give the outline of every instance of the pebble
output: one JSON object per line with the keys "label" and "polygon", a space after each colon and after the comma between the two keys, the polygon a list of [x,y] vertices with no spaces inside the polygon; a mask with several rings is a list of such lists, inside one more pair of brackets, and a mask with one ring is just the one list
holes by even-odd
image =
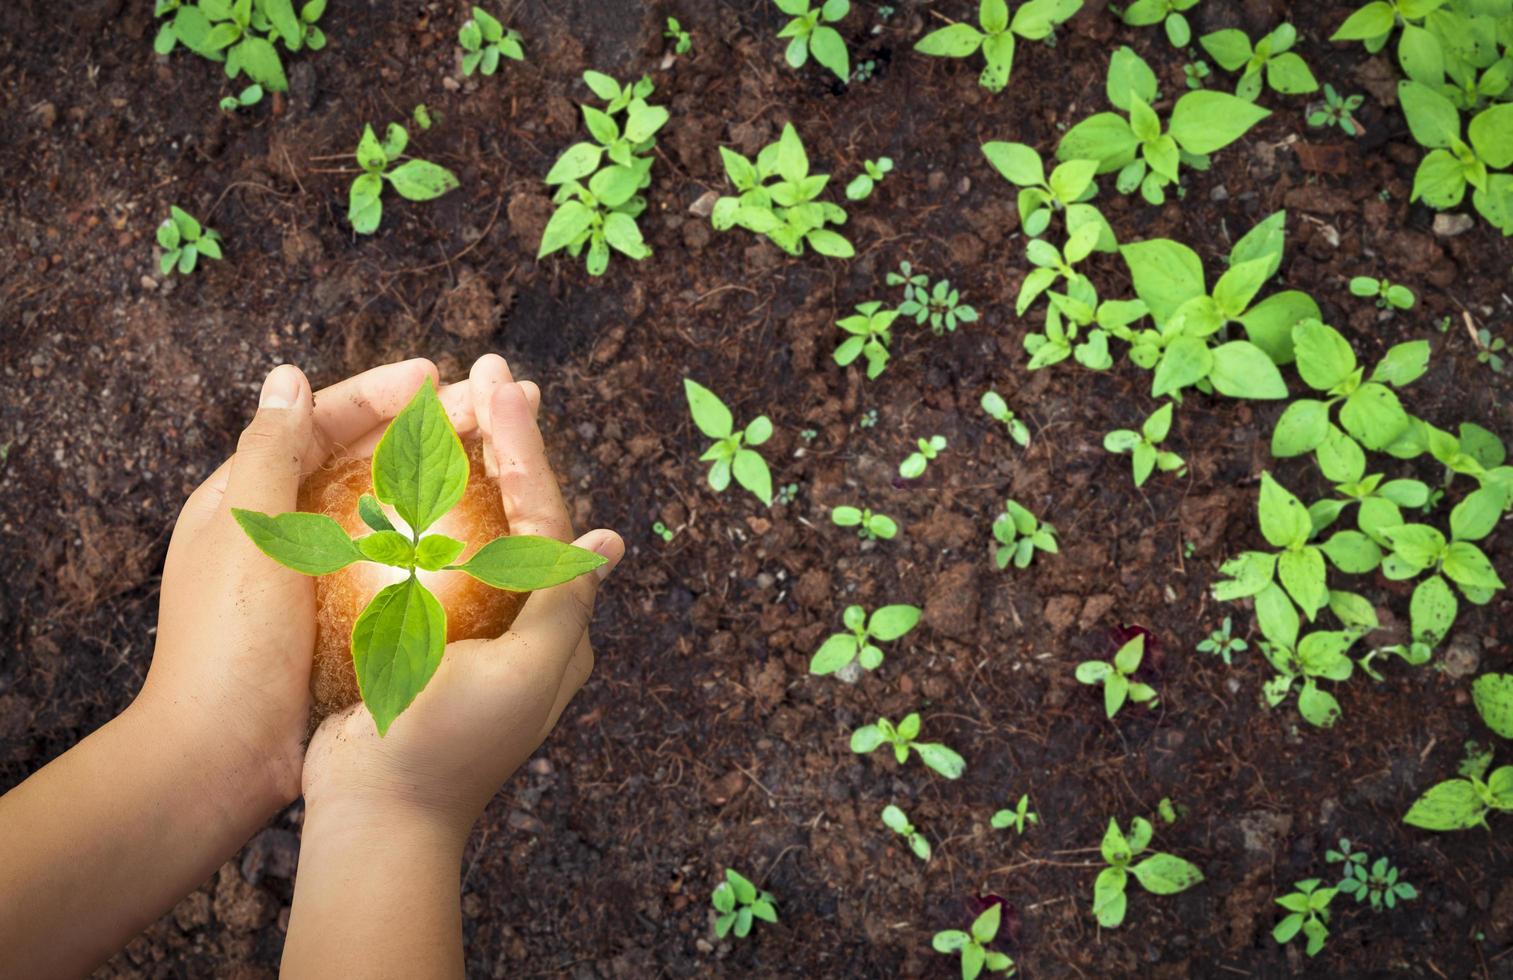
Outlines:
{"label": "pebble", "polygon": [[1463,637],[1458,637],[1451,641],[1442,658],[1442,668],[1449,677],[1456,679],[1469,677],[1478,670],[1480,663],[1480,653],[1475,643]]}
{"label": "pebble", "polygon": [[717,191],[711,190],[701,195],[688,208],[689,213],[705,219],[711,215],[714,207],[720,196]]}
{"label": "pebble", "polygon": [[1442,212],[1435,215],[1432,228],[1434,234],[1439,237],[1448,238],[1455,237],[1468,231],[1474,226],[1474,219],[1469,215],[1461,213],[1450,213]]}
{"label": "pebble", "polygon": [[1228,200],[1229,194],[1227,187],[1222,184],[1218,184],[1211,189],[1209,195],[1211,201],[1216,202],[1222,202]]}

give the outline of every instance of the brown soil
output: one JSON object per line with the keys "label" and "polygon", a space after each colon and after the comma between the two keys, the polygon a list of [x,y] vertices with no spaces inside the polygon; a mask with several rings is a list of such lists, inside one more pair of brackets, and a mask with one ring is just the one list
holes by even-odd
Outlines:
{"label": "brown soil", "polygon": [[[155,59],[149,3],[0,3],[1,234],[9,257],[0,267],[0,536],[8,575],[0,609],[0,788],[14,785],[126,705],[148,666],[162,555],[179,502],[232,448],[269,367],[293,360],[321,385],[388,358],[425,353],[453,377],[491,349],[545,387],[544,418],[578,524],[621,528],[632,552],[605,592],[595,627],[599,668],[551,740],[491,806],[468,851],[463,902],[472,976],[952,976],[929,936],[967,922],[979,893],[1000,894],[1013,906],[1003,944],[1028,976],[1513,976],[1513,841],[1507,829],[1431,837],[1399,823],[1414,795],[1455,769],[1467,738],[1486,738],[1467,702],[1467,662],[1509,670],[1507,594],[1457,622],[1454,670],[1388,668],[1382,684],[1360,676],[1339,690],[1346,717],[1328,734],[1257,701],[1266,672],[1253,651],[1230,667],[1192,648],[1228,611],[1248,633],[1249,614],[1206,597],[1222,558],[1257,543],[1252,504],[1277,406],[1194,398],[1178,412],[1172,440],[1191,472],[1133,488],[1126,459],[1103,453],[1102,434],[1145,417],[1144,375],[1124,364],[1102,376],[1065,366],[1028,375],[1012,301],[1025,267],[1011,191],[980,158],[980,141],[1011,138],[1050,148],[1059,128],[1100,109],[1107,52],[1129,42],[1179,91],[1182,60],[1155,30],[1128,30],[1093,1],[1052,48],[1023,44],[1009,93],[984,94],[972,66],[916,57],[908,48],[937,10],[906,0],[886,23],[865,3],[843,25],[856,53],[877,60],[876,77],[843,93],[817,70],[785,67],[772,3],[531,0],[510,7],[530,60],[452,90],[461,4],[332,4],[328,50],[296,60],[290,97],[230,119],[214,111],[220,69],[184,54]],[[1238,23],[1254,35],[1290,15],[1321,81],[1370,94],[1362,140],[1302,126],[1302,100],[1262,99],[1278,111],[1161,209],[1107,195],[1102,203],[1122,241],[1171,235],[1218,264],[1232,238],[1278,207],[1290,210],[1285,283],[1311,292],[1368,361],[1402,338],[1428,336],[1436,354],[1408,407],[1444,427],[1470,420],[1513,436],[1513,385],[1478,364],[1464,326],[1506,324],[1512,248],[1481,223],[1455,238],[1433,234],[1431,213],[1407,203],[1417,151],[1391,109],[1391,64],[1321,42],[1351,5],[1209,0],[1195,11],[1200,32]],[[627,77],[650,70],[670,112],[642,225],[657,255],[592,281],[570,260],[532,260],[550,206],[540,176],[579,133],[580,72],[589,66]],[[300,813],[297,804],[210,882],[109,964],[107,976],[271,976],[283,941]],[[899,165],[870,201],[850,207],[857,260],[790,259],[743,232],[716,234],[688,206],[725,183],[716,146],[752,151],[795,121],[819,171],[848,176],[884,153]],[[1322,850],[1343,835],[1391,858],[1424,894],[1398,913],[1375,915],[1341,899],[1327,950],[1312,962],[1270,940],[1276,894],[1326,869]],[[897,299],[882,277],[902,259],[956,284],[984,318],[945,337],[900,328],[894,361],[878,382],[833,366],[834,320],[867,299]],[[431,205],[389,200],[379,234],[355,240],[344,218],[348,159],[363,124],[405,119],[423,101],[439,120],[411,149],[458,172],[463,188]],[[1179,897],[1133,896],[1126,926],[1101,933],[1089,915],[1094,849],[1109,818],[1152,814],[1164,796],[1189,811],[1156,844],[1200,863],[1208,881]],[[798,499],[765,511],[749,495],[708,491],[679,387],[686,374],[716,389],[743,418],[768,412],[779,429],[765,453]],[[926,621],[855,687],[806,675],[807,659],[847,604],[921,603]],[[1112,725],[1071,675],[1077,660],[1108,653],[1118,624],[1143,624],[1161,644],[1158,711],[1128,710]],[[846,748],[855,725],[913,710],[969,763],[957,783]],[[1057,524],[1064,550],[1019,574],[992,570],[987,528],[1008,495]],[[783,921],[742,942],[714,942],[707,896],[728,864],[775,892]],[[224,233],[228,258],[185,280],[158,277],[151,236],[172,202]],[[900,539],[870,547],[827,522],[837,503],[867,503],[901,520]],[[1386,275],[1419,291],[1418,309],[1385,319],[1345,290],[1355,273]],[[1035,442],[1022,453],[975,406],[992,385],[1031,423]],[[933,838],[937,857],[920,866],[877,819],[892,800]],[[951,445],[921,482],[902,486],[893,473],[915,438],[940,433]],[[989,814],[1029,791],[1043,821],[1024,838],[988,829]],[[694,31],[695,55],[659,71],[666,14]],[[1380,579],[1355,583],[1403,620],[1405,589]],[[1105,296],[1128,292],[1122,263],[1101,257],[1093,274]],[[1325,487],[1301,462],[1275,466],[1284,483],[1317,497]],[[1506,527],[1488,545],[1507,579]],[[975,4],[950,0],[938,12],[963,18]],[[650,532],[658,519],[679,532],[669,545]]]}

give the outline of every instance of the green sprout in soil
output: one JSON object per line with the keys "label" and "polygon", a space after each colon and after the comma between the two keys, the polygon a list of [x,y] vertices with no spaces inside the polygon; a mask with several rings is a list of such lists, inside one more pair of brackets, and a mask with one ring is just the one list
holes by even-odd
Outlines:
{"label": "green sprout in soil", "polygon": [[559,187],[552,200],[558,206],[545,227],[537,255],[538,259],[564,248],[575,258],[587,247],[586,268],[592,277],[605,273],[612,249],[638,262],[652,255],[636,222],[647,206],[641,192],[649,185],[656,134],[669,119],[668,109],[645,102],[655,89],[649,77],[623,86],[610,76],[590,70],[582,75],[587,86],[607,104],[603,110],[586,105],[580,107],[593,141],[575,143],[563,152],[545,177],[546,184]]}
{"label": "green sprout in soil", "polygon": [[1474,189],[1473,204],[1482,216],[1506,235],[1513,235],[1513,174],[1491,172],[1513,167],[1513,103],[1501,103],[1481,111],[1469,121],[1463,141],[1460,112],[1448,97],[1427,84],[1409,79],[1399,84],[1399,100],[1416,143],[1429,150],[1416,171],[1411,200],[1422,201],[1435,210],[1446,210],[1460,205],[1468,188]]}
{"label": "green sprout in soil", "polygon": [[1123,11],[1122,18],[1126,24],[1133,26],[1150,26],[1158,23],[1162,24],[1169,43],[1175,48],[1185,48],[1190,44],[1192,36],[1190,25],[1184,13],[1197,5],[1198,0],[1136,0]]}
{"label": "green sprout in soil", "polygon": [[[1422,795],[1405,815],[1404,822],[1418,828],[1435,831],[1458,830],[1487,825],[1487,815],[1492,811],[1513,812],[1513,765],[1505,765],[1487,774],[1493,756],[1489,753],[1477,755],[1471,764],[1462,766],[1461,777],[1438,783]],[[1488,673],[1478,678],[1473,685],[1473,701],[1484,723],[1501,738],[1513,740],[1513,674]]]}
{"label": "green sprout in soil", "polygon": [[836,526],[857,528],[857,536],[869,540],[892,540],[898,534],[898,525],[893,519],[885,515],[874,513],[868,508],[859,508],[847,505],[834,507],[831,514],[832,521]]}
{"label": "green sprout in soil", "polygon": [[326,38],[316,24],[324,12],[327,0],[309,0],[297,13],[292,0],[200,0],[196,3],[178,0],[157,0],[154,15],[158,17],[173,16],[155,36],[154,49],[160,55],[168,55],[178,43],[206,59],[224,64],[225,76],[234,79],[245,72],[249,79],[274,92],[288,91],[287,77],[275,43],[281,43],[288,52],[297,52],[303,47],[318,51],[326,45]]}
{"label": "green sprout in soil", "polygon": [[1029,809],[1030,804],[1028,794],[1022,794],[1012,809],[1000,809],[993,814],[989,824],[995,829],[1003,829],[1012,828],[1020,835],[1026,834],[1027,825],[1039,825],[1039,814]]}
{"label": "green sprout in soil", "polygon": [[851,242],[825,225],[844,225],[848,215],[839,205],[817,200],[829,181],[829,175],[810,173],[810,160],[792,123],[786,124],[778,141],[761,149],[754,164],[728,147],[719,148],[726,171],[739,196],[718,198],[711,214],[712,226],[720,232],[738,226],[768,238],[790,255],[802,255],[805,243],[824,256],[850,259],[855,253]]}
{"label": "green sprout in soil", "polygon": [[1096,207],[1088,203],[1097,193],[1095,177],[1098,167],[1097,160],[1070,160],[1057,164],[1047,177],[1045,164],[1039,152],[1029,145],[1015,142],[991,141],[981,146],[984,156],[1002,177],[1020,189],[1017,196],[1017,206],[1022,228],[1029,237],[1037,237],[1045,233],[1055,213],[1065,213],[1068,235],[1084,225],[1097,225],[1100,230],[1097,246],[1104,251],[1113,251],[1116,247],[1114,235],[1105,218]]}
{"label": "green sprout in soil", "polygon": [[1319,90],[1318,82],[1302,58],[1291,50],[1297,40],[1297,30],[1289,23],[1283,23],[1252,45],[1247,35],[1238,29],[1226,29],[1205,35],[1199,40],[1202,46],[1225,71],[1242,73],[1235,92],[1240,98],[1253,102],[1258,98],[1264,83],[1278,93],[1292,95],[1310,93]]}
{"label": "green sprout in soil", "polygon": [[1186,816],[1188,811],[1187,807],[1174,804],[1168,797],[1163,797],[1158,804],[1158,815],[1162,822],[1168,825],[1174,824],[1180,819]]}
{"label": "green sprout in soil", "polygon": [[856,306],[857,313],[839,320],[837,326],[850,335],[834,351],[833,357],[838,366],[847,366],[863,355],[867,361],[867,379],[874,380],[885,370],[890,357],[889,349],[892,339],[891,327],[900,314],[897,309],[884,309],[882,302],[872,301]]}
{"label": "green sprout in soil", "polygon": [[700,461],[712,463],[708,478],[711,489],[722,493],[729,485],[732,477],[765,504],[771,505],[773,496],[771,474],[765,460],[750,447],[763,445],[770,437],[774,428],[766,415],[756,417],[740,432],[735,431],[733,417],[729,409],[712,391],[685,377],[684,384],[686,397],[695,424],[704,435],[716,441],[700,456]]}
{"label": "green sprout in soil", "polygon": [[1507,348],[1506,341],[1500,337],[1493,337],[1487,328],[1478,328],[1476,335],[1476,360],[1478,364],[1486,364],[1494,373],[1503,374],[1506,369],[1506,362],[1502,354]]}
{"label": "green sprout in soil", "polygon": [[1307,939],[1305,950],[1309,957],[1316,956],[1323,948],[1328,936],[1327,924],[1330,914],[1328,907],[1337,892],[1335,888],[1320,888],[1320,879],[1307,879],[1296,883],[1294,891],[1275,900],[1288,914],[1274,927],[1273,938],[1278,944],[1285,945],[1300,933]]}
{"label": "green sprout in soil", "polygon": [[1183,67],[1185,83],[1189,90],[1199,90],[1205,88],[1206,84],[1212,73],[1210,66],[1202,59],[1186,63]]}
{"label": "green sprout in soil", "polygon": [[853,83],[870,81],[875,75],[877,68],[877,63],[875,59],[867,59],[858,63],[853,70],[851,80]]}
{"label": "green sprout in soil", "polygon": [[1379,309],[1409,310],[1415,305],[1416,297],[1410,288],[1390,281],[1369,276],[1354,276],[1349,281],[1349,290],[1352,295],[1375,300]]}
{"label": "green sprout in soil", "polygon": [[932,946],[937,952],[948,955],[959,955],[962,980],[975,980],[985,968],[990,972],[1012,976],[1016,970],[1013,960],[1006,954],[987,948],[996,938],[1001,922],[1002,903],[994,902],[974,920],[968,931],[947,930],[936,933],[932,940]]}
{"label": "green sprout in soil", "polygon": [[779,487],[774,500],[779,504],[785,505],[792,504],[796,497],[798,490],[798,484],[794,483],[790,483]]}
{"label": "green sprout in soil", "polygon": [[416,126],[423,132],[431,129],[433,125],[432,113],[424,103],[418,103],[414,108],[412,114],[412,118]]}
{"label": "green sprout in soil", "polygon": [[1363,135],[1366,129],[1354,118],[1354,114],[1364,104],[1364,95],[1354,94],[1342,97],[1328,82],[1323,85],[1324,102],[1308,114],[1307,123],[1312,128],[1337,127],[1347,135],[1354,138]]}
{"label": "green sprout in soil", "polygon": [[380,142],[370,125],[366,125],[354,156],[364,172],[354,180],[350,188],[348,218],[355,232],[359,234],[373,234],[377,229],[382,219],[383,207],[381,197],[385,180],[405,199],[415,201],[430,201],[460,186],[456,176],[449,170],[431,162],[419,159],[410,159],[391,168],[391,164],[403,153],[408,143],[408,131],[402,126],[392,122],[387,128],[385,138]]}
{"label": "green sprout in soil", "polygon": [[690,33],[683,29],[677,18],[669,16],[666,20],[666,28],[663,33],[664,38],[673,42],[673,54],[678,55],[688,54],[692,47],[692,41]]}
{"label": "green sprout in soil", "polygon": [[[1033,267],[1022,280],[1015,307],[1016,315],[1021,316],[1060,280],[1069,284],[1066,293],[1049,295],[1057,317],[1053,322],[1059,324],[1062,315],[1079,325],[1089,324],[1097,320],[1097,297],[1090,281],[1075,268],[1097,249],[1103,231],[1096,223],[1081,224],[1069,233],[1064,249],[1059,249],[1047,239],[1033,238],[1026,243],[1025,256]],[[1032,355],[1038,353],[1043,344],[1032,344],[1026,339],[1027,350],[1033,345]],[[1053,334],[1056,329],[1048,324],[1047,334]]]}
{"label": "green sprout in soil", "polygon": [[1017,6],[1011,19],[1007,0],[981,0],[978,12],[979,29],[968,23],[954,23],[929,33],[915,44],[915,50],[927,55],[960,59],[971,57],[981,51],[986,64],[980,76],[980,85],[994,94],[1003,91],[1010,79],[1016,49],[1016,36],[1030,41],[1051,40],[1055,28],[1077,13],[1082,6],[1082,0],[1030,0]]}
{"label": "green sprout in soil", "polygon": [[[353,624],[351,647],[359,690],[381,736],[425,687],[441,662],[447,635],[447,613],[439,601],[419,580],[417,572],[460,571],[496,589],[525,593],[562,584],[605,564],[603,556],[548,538],[529,535],[502,536],[484,544],[464,563],[454,564],[467,543],[442,535],[424,533],[460,501],[468,485],[470,467],[466,453],[429,379],[388,427],[373,453],[371,472],[374,493],[361,499],[358,513],[372,533],[354,539],[330,516],[300,512],[271,515],[234,508],[233,516],[251,540],[270,558],[304,575],[329,575],[355,562],[370,561],[403,569],[408,577],[377,592]],[[380,505],[391,506],[403,523],[398,529]]]}
{"label": "green sprout in soil", "polygon": [[887,827],[904,838],[913,853],[922,861],[929,861],[931,854],[931,846],[927,838],[917,830],[900,808],[890,803],[882,811],[881,820]]}
{"label": "green sprout in soil", "polygon": [[[917,324],[923,324],[928,320],[933,334],[940,335],[947,331],[954,332],[958,323],[975,323],[979,316],[974,308],[960,302],[960,292],[952,287],[948,280],[942,279],[936,282],[933,287],[927,287],[923,282],[916,285],[914,281],[926,279],[921,276],[910,277],[905,299],[897,310],[902,316],[913,316]],[[889,281],[893,285],[893,278],[890,274]]]}
{"label": "green sprout in soil", "polygon": [[892,159],[886,156],[873,160],[863,160],[864,172],[853,179],[846,187],[845,194],[848,200],[855,201],[865,200],[871,195],[876,185],[881,182],[895,168]]}
{"label": "green sprout in soil", "polygon": [[1141,487],[1154,470],[1159,468],[1163,473],[1185,469],[1185,460],[1175,453],[1158,448],[1171,428],[1173,404],[1167,401],[1146,419],[1139,431],[1121,429],[1110,432],[1104,438],[1104,447],[1108,452],[1131,455],[1135,487]]}
{"label": "green sprout in soil", "polygon": [[906,260],[900,262],[899,269],[895,272],[889,272],[884,279],[888,286],[904,286],[904,302],[916,300],[916,293],[923,291],[927,299],[929,280],[927,276],[914,271],[910,262]]}
{"label": "green sprout in soil", "polygon": [[1339,863],[1343,865],[1343,877],[1336,887],[1339,892],[1354,897],[1358,903],[1369,901],[1373,911],[1392,910],[1401,901],[1409,901],[1418,897],[1417,889],[1400,875],[1400,871],[1384,856],[1372,863],[1366,851],[1353,851],[1350,840],[1342,838],[1339,842],[1339,850],[1329,849],[1326,853],[1326,859],[1330,864]]}
{"label": "green sprout in soil", "polygon": [[261,85],[254,83],[244,88],[237,94],[224,97],[220,100],[219,107],[223,112],[232,113],[239,109],[252,106],[261,101],[264,95],[264,91]]}
{"label": "green sprout in soil", "polygon": [[878,412],[876,408],[870,409],[863,413],[858,422],[859,428],[868,429],[875,427],[878,422]]}
{"label": "green sprout in soil", "polygon": [[751,881],[732,869],[726,868],[725,879],[712,893],[711,902],[718,915],[715,926],[717,937],[723,939],[733,931],[736,938],[744,938],[750,934],[755,919],[775,924],[778,920],[774,897],[768,891],[759,891]]}
{"label": "green sprout in soil", "polygon": [[1145,655],[1145,633],[1138,633],[1117,651],[1111,662],[1098,660],[1085,661],[1076,667],[1075,678],[1082,684],[1103,687],[1106,716],[1113,719],[1127,701],[1155,707],[1158,701],[1156,691],[1147,684],[1132,680]]}
{"label": "green sprout in soil", "polygon": [[1056,528],[1048,522],[1042,522],[1016,501],[1010,499],[1005,502],[1004,512],[997,517],[992,526],[992,533],[997,545],[995,552],[996,568],[1003,569],[1012,561],[1017,569],[1028,568],[1037,552],[1054,554],[1059,552]]}
{"label": "green sprout in soil", "polygon": [[193,273],[201,256],[215,260],[222,260],[221,237],[218,232],[201,226],[199,222],[187,212],[177,206],[171,206],[171,216],[157,227],[156,240],[164,251],[159,260],[160,273],[169,276],[176,268],[180,275],[188,275]]}
{"label": "green sprout in soil", "polygon": [[1215,630],[1204,640],[1198,643],[1196,647],[1198,652],[1214,654],[1222,657],[1226,666],[1232,666],[1232,656],[1245,651],[1249,648],[1246,640],[1232,635],[1232,618],[1225,615],[1221,627]]}
{"label": "green sprout in soil", "polygon": [[465,76],[471,76],[476,70],[485,76],[492,76],[497,70],[502,56],[516,61],[524,61],[524,54],[521,35],[513,29],[506,31],[500,21],[479,7],[473,6],[471,18],[463,24],[458,36],[458,42],[463,50],[462,69]]}
{"label": "green sprout in soil", "polygon": [[653,533],[657,535],[665,543],[669,543],[675,538],[675,532],[670,529],[661,521],[656,521],[652,527]]}
{"label": "green sprout in soil", "polygon": [[883,651],[872,641],[889,642],[900,638],[916,627],[922,612],[918,607],[899,604],[880,607],[869,616],[862,606],[848,606],[843,615],[843,622],[849,632],[831,635],[813,655],[809,669],[813,675],[832,675],[856,660],[863,670],[873,670],[880,666],[884,658]]}
{"label": "green sprout in soil", "polygon": [[1109,866],[1100,871],[1095,881],[1092,911],[1102,927],[1113,929],[1123,924],[1127,909],[1127,885],[1131,875],[1149,893],[1159,895],[1168,895],[1183,892],[1204,880],[1201,870],[1190,862],[1165,852],[1153,852],[1138,863],[1132,862],[1148,849],[1153,833],[1153,825],[1143,818],[1137,817],[1131,821],[1130,833],[1126,836],[1115,819],[1111,819],[1100,846],[1101,855]]}
{"label": "green sprout in soil", "polygon": [[906,479],[915,479],[924,475],[930,462],[936,459],[941,451],[947,447],[947,439],[937,434],[927,439],[916,439],[917,450],[905,458],[900,464],[898,470],[900,476]]}
{"label": "green sprout in soil", "polygon": [[850,0],[826,0],[819,6],[811,6],[810,0],[773,0],[778,8],[793,19],[778,32],[778,38],[791,38],[784,55],[791,68],[800,69],[806,64],[811,54],[819,64],[832,72],[844,83],[850,78],[849,51],[839,32],[829,25],[843,20],[850,11]]}
{"label": "green sprout in soil", "polygon": [[981,397],[980,404],[983,411],[996,421],[1005,426],[1012,440],[1022,448],[1029,448],[1030,432],[1024,422],[1015,417],[1015,413],[1009,409],[1004,399],[996,391],[990,390]]}
{"label": "green sprout in soil", "polygon": [[907,762],[911,750],[918,754],[923,763],[947,779],[958,779],[965,770],[965,762],[959,754],[940,743],[926,743],[915,741],[922,727],[919,713],[910,713],[896,727],[886,718],[879,718],[876,723],[862,726],[853,731],[850,741],[851,752],[858,754],[868,754],[885,744],[891,745],[897,762],[901,765]]}

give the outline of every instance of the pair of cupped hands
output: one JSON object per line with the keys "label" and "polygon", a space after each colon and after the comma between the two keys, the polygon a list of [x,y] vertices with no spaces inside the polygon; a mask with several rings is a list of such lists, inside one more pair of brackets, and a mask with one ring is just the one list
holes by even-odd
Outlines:
{"label": "pair of cupped hands", "polygon": [[[228,781],[259,780],[268,794],[289,802],[303,794],[308,806],[417,817],[465,835],[496,791],[545,739],[594,666],[588,628],[597,586],[624,554],[624,543],[612,530],[593,530],[572,542],[609,560],[594,573],[533,595],[502,638],[451,643],[433,679],[382,739],[363,704],[324,720],[306,745],[312,707],[310,687],[316,616],[315,581],[277,564],[259,551],[231,517],[233,507],[275,514],[295,510],[300,479],[337,455],[370,455],[387,425],[426,380],[437,381],[437,368],[428,360],[416,359],[379,367],[314,393],[302,372],[287,364],[274,369],[263,384],[257,413],[239,440],[236,452],[191,495],[177,520],[165,559],[156,647],[137,707],[171,715],[190,730],[213,733]],[[438,387],[441,400],[459,434],[481,433],[490,477],[496,477],[511,532],[573,541],[572,526],[536,422],[541,390],[530,381],[516,382],[503,358],[489,354],[476,362],[466,380]]]}

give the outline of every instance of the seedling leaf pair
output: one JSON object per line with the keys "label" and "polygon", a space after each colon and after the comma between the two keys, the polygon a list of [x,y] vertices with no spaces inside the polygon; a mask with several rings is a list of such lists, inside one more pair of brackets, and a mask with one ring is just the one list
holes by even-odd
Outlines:
{"label": "seedling leaf pair", "polygon": [[699,459],[712,463],[708,478],[711,488],[722,493],[733,479],[770,507],[773,497],[771,473],[765,460],[750,447],[762,445],[771,437],[773,426],[766,415],[759,416],[738,433],[734,428],[734,419],[729,409],[713,392],[690,379],[684,379],[685,393],[695,425],[706,436],[716,441]]}
{"label": "seedling leaf pair", "polygon": [[436,164],[420,159],[411,159],[391,167],[408,145],[408,132],[402,125],[390,123],[383,140],[379,140],[370,125],[366,125],[355,153],[356,159],[364,171],[350,186],[348,218],[357,234],[373,234],[380,224],[383,212],[381,196],[385,179],[404,198],[414,201],[432,200],[458,187],[460,183],[452,172]]}

